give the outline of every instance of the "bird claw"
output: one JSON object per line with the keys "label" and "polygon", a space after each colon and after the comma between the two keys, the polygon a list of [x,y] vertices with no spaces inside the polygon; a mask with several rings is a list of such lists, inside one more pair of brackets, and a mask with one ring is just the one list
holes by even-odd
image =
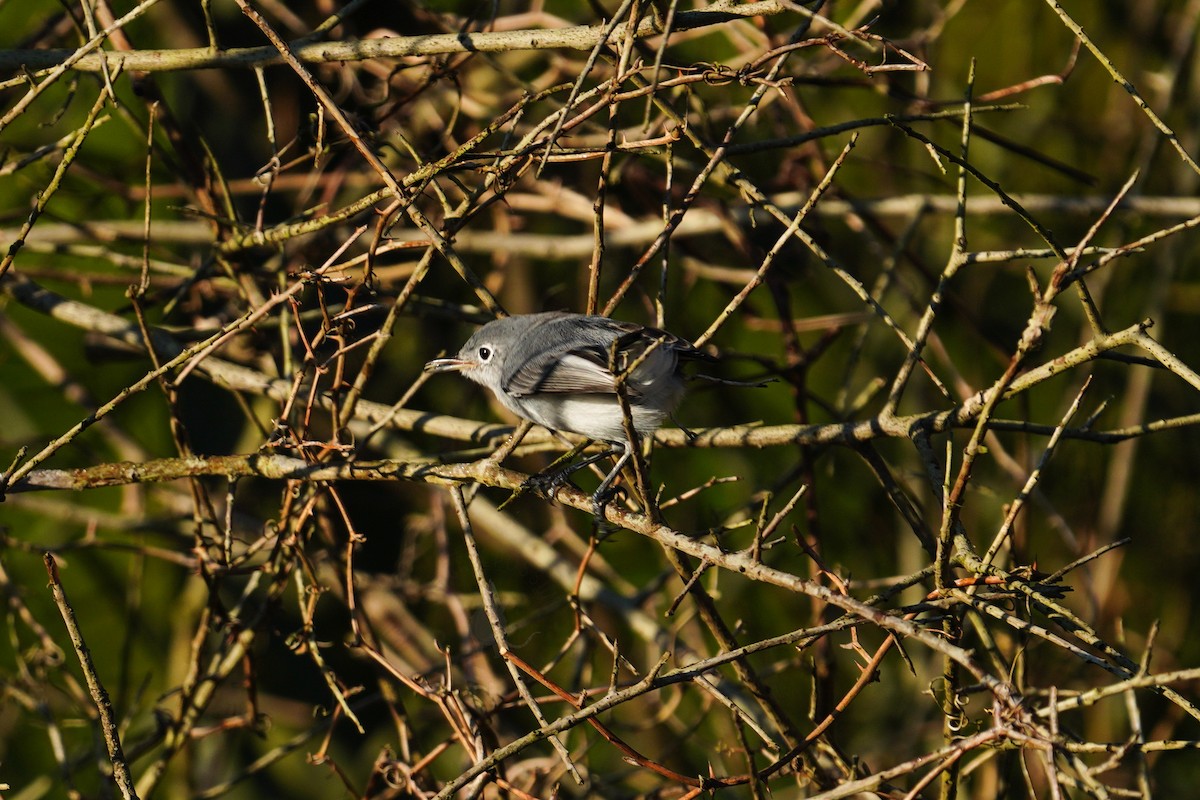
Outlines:
{"label": "bird claw", "polygon": [[521,492],[532,491],[552,500],[559,489],[566,485],[570,485],[569,473],[562,470],[555,470],[548,473],[541,473],[529,476],[520,486]]}
{"label": "bird claw", "polygon": [[[575,472],[603,458],[619,453],[620,451],[609,450],[559,469],[554,469],[527,477],[521,484],[500,506],[501,510],[526,492],[534,492],[552,501],[556,499],[557,492],[562,486],[567,485],[578,490],[570,480],[570,476]],[[625,451],[594,493],[590,497],[592,510],[597,533],[602,536],[611,531],[605,520],[604,509],[617,495],[629,496],[625,487],[613,485],[622,467],[631,456],[627,446]]]}
{"label": "bird claw", "polygon": [[619,495],[626,496],[626,490],[620,486],[610,486],[599,490],[591,496],[592,511],[598,534],[606,534],[612,530],[607,524],[604,511],[608,504]]}
{"label": "bird claw", "polygon": [[515,491],[510,494],[508,498],[501,503],[497,510],[502,510],[524,494],[532,492],[549,500],[555,500],[557,492],[564,485],[569,484],[568,474],[561,470],[556,470],[543,474],[535,474],[526,478]]}

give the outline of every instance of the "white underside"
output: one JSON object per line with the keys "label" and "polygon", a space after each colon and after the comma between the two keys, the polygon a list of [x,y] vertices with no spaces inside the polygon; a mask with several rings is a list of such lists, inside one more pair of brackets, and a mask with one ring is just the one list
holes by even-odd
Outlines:
{"label": "white underside", "polygon": [[[517,399],[502,398],[503,403],[517,414],[545,427],[584,435],[590,438],[614,442],[624,442],[626,438],[624,419],[617,400],[611,395],[582,395],[555,394],[551,395],[532,395]],[[660,426],[667,415],[667,409],[656,409],[633,406],[632,413],[634,426],[639,435],[648,435]]]}

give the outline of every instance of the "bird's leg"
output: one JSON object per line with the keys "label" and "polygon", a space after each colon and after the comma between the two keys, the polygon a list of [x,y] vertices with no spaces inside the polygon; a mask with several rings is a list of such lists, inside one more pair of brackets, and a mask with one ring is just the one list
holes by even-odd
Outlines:
{"label": "bird's leg", "polygon": [[[586,442],[577,446],[562,457],[558,459],[546,470],[538,474],[531,476],[523,483],[522,488],[536,491],[547,496],[552,496],[554,491],[568,481],[569,477],[576,472],[610,456],[616,455],[621,450],[612,447],[575,463],[568,463],[590,444]],[[566,466],[555,468],[559,464],[565,462]]]}
{"label": "bird's leg", "polygon": [[[553,492],[563,483],[572,471],[570,463],[582,450],[589,446],[590,442],[586,441],[576,445],[564,454],[552,462],[546,469],[541,472],[530,476],[498,506],[498,510],[502,510],[514,501],[529,491],[537,492],[548,497],[552,497]],[[567,467],[559,467],[565,463]]]}
{"label": "bird's leg", "polygon": [[622,452],[613,467],[592,495],[591,499],[593,514],[598,524],[602,524],[604,518],[603,511],[604,507],[613,496],[612,485],[620,474],[624,466],[633,456],[632,446],[626,441],[620,451],[613,449],[610,453]]}
{"label": "bird's leg", "polygon": [[[529,477],[513,495],[501,505],[501,509],[525,491],[532,490],[552,499],[554,492],[576,472],[610,456],[618,456],[613,466],[590,497],[593,512],[598,528],[603,528],[604,520],[603,509],[616,493],[613,486],[625,465],[633,458],[632,445],[628,442],[619,444],[611,443],[609,448],[574,463],[570,463],[560,469],[549,469],[541,473]],[[577,447],[554,463],[567,461],[585,447],[586,443]]]}

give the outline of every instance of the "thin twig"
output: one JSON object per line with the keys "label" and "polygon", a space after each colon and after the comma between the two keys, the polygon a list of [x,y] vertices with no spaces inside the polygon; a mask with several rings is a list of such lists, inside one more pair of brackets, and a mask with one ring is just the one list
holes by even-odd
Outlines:
{"label": "thin twig", "polygon": [[101,730],[113,769],[113,777],[125,800],[135,800],[138,796],[122,748],[118,726],[108,694],[98,676],[88,647],[82,634],[60,578],[57,562],[52,554],[46,553],[43,557],[55,603],[63,619],[84,675],[89,691],[98,713]]}

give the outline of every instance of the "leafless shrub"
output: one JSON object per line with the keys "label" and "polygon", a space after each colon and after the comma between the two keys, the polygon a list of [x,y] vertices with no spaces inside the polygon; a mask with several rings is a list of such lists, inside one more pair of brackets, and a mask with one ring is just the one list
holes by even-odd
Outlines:
{"label": "leafless shrub", "polygon": [[[550,8],[484,7],[238,3],[239,9],[150,1],[123,12],[102,0],[11,19],[1,132],[6,254],[0,266],[6,502],[0,580],[8,601],[0,778],[21,796],[620,797],[1125,797],[1176,796],[1195,781],[1197,647],[1186,637],[1193,608],[1197,358],[1189,264],[1200,219],[1193,140],[1196,4],[1094,9],[1033,2],[625,4],[561,19]],[[549,499],[521,487],[573,441],[515,423],[472,387],[419,369],[494,314],[568,308],[664,326],[721,356],[720,380],[696,385],[675,429],[661,431],[600,526],[583,491],[568,486]]]}

